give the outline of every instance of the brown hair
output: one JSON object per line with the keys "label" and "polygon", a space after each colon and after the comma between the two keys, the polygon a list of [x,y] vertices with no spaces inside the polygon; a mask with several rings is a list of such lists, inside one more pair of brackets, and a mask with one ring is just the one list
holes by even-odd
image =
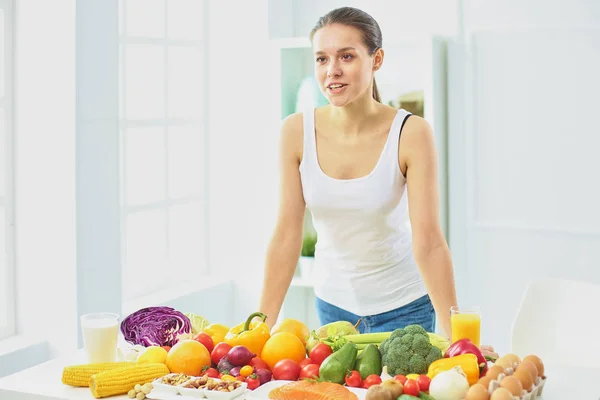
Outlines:
{"label": "brown hair", "polygon": [[[319,29],[332,24],[340,24],[354,27],[360,31],[363,37],[363,41],[367,48],[370,55],[373,55],[377,49],[382,47],[382,34],[379,26],[376,20],[369,14],[359,9],[351,7],[342,7],[333,10],[320,18],[310,33],[310,40],[312,41],[315,34]],[[381,102],[375,79],[373,79],[373,97],[376,101]]]}

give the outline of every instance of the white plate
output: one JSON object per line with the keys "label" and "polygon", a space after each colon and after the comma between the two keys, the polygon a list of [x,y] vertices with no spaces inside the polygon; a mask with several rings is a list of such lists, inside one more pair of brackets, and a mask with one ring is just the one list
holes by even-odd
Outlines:
{"label": "white plate", "polygon": [[247,387],[247,382],[240,382],[241,386],[231,392],[224,392],[212,390],[205,390],[204,393],[206,397],[210,400],[231,400],[240,397],[246,393]]}
{"label": "white plate", "polygon": [[[268,396],[270,391],[291,382],[286,380],[274,380],[264,384],[260,386],[256,389],[252,391],[248,391],[245,398],[247,400],[267,400],[270,398]],[[347,389],[356,394],[359,400],[365,400],[367,391],[366,389],[347,387]]]}

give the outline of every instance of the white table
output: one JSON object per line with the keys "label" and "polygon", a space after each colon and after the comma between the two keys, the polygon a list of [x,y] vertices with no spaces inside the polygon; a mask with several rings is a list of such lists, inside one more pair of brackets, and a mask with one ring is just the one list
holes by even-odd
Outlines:
{"label": "white table", "polygon": [[[9,376],[0,379],[0,400],[95,400],[88,388],[74,388],[63,385],[61,381],[63,366],[84,363],[85,357],[81,351],[70,357],[58,358]],[[600,368],[596,369],[568,368],[550,365],[546,365],[546,374],[549,378],[545,386],[543,395],[539,400],[600,400]],[[126,395],[107,398],[113,400],[122,400],[129,399]]]}

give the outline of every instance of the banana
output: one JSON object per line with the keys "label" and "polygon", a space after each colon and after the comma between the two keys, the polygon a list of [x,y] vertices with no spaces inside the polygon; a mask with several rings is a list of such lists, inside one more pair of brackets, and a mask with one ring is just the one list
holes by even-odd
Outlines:
{"label": "banana", "polygon": [[428,333],[431,344],[439,349],[440,349],[443,355],[450,345],[450,341],[446,338],[438,334],[429,332]]}

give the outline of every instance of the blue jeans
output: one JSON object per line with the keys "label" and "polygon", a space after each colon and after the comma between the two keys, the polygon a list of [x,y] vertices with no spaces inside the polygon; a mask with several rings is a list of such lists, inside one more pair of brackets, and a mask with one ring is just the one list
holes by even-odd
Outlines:
{"label": "blue jeans", "polygon": [[361,318],[363,319],[358,328],[361,333],[380,332],[389,332],[413,324],[419,324],[428,332],[434,332],[436,320],[435,312],[429,296],[426,295],[402,307],[386,312],[379,314],[367,316],[359,316],[328,303],[317,297],[316,302],[316,306],[320,321],[322,325],[333,322],[340,321],[347,321],[354,324]]}

